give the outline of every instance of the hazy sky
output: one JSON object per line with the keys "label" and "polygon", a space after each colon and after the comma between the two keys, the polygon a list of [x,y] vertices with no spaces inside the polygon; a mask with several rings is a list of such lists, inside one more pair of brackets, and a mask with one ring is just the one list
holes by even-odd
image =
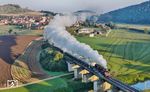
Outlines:
{"label": "hazy sky", "polygon": [[11,4],[9,3],[17,4],[21,5],[23,7],[27,7],[32,9],[41,10],[49,10],[59,12],[72,12],[77,10],[86,9],[94,10],[100,12],[106,12],[120,8],[125,7],[131,5],[137,4],[148,0],[0,0],[0,5],[5,4]]}

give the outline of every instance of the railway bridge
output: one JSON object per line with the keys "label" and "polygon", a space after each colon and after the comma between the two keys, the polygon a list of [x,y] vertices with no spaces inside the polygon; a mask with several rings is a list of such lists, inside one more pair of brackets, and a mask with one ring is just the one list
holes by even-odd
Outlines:
{"label": "railway bridge", "polygon": [[73,61],[68,61],[68,71],[74,71],[74,78],[77,78],[81,77],[83,82],[89,82],[89,81],[93,82],[93,91],[96,92],[104,92],[110,90],[108,91],[115,92],[140,92],[140,91],[136,89],[131,87],[128,85],[123,83],[118,80],[115,79],[111,77],[106,77],[100,72],[99,71],[97,68],[93,67],[90,66],[90,65],[83,61],[74,57],[71,55],[67,53],[66,53],[68,56],[74,59]]}
{"label": "railway bridge", "polygon": [[[93,66],[93,67],[83,60],[84,59],[77,58],[70,54],[66,52],[64,52],[59,48],[55,46],[51,45],[46,41],[40,40],[37,41],[40,43],[40,46],[48,45],[49,46],[56,49],[57,50],[63,53],[68,56],[68,57],[72,59],[67,61],[68,67],[68,71],[73,71],[74,73],[74,77],[75,79],[80,78],[82,78],[82,82],[93,82],[93,91],[96,92],[103,92],[109,90],[111,91],[109,92],[140,92],[140,91],[128,85],[123,83],[118,80],[115,79],[111,77],[107,77],[102,74],[97,68]],[[109,85],[108,86],[108,87],[109,88],[105,87],[105,90],[103,86],[105,84]]]}
{"label": "railway bridge", "polygon": [[[102,74],[96,67],[93,67],[87,63],[87,62],[80,58],[77,58],[70,54],[66,52],[64,52],[59,48],[55,46],[51,45],[49,45],[63,53],[70,58],[72,59],[67,61],[68,67],[68,71],[72,71],[74,72],[74,76],[75,80],[77,78],[82,78],[82,82],[93,82],[93,91],[96,92],[104,92],[108,90],[110,90],[112,92],[140,92],[140,91],[126,84],[122,83],[122,82],[111,77],[107,77]],[[104,87],[106,83],[107,87]]]}

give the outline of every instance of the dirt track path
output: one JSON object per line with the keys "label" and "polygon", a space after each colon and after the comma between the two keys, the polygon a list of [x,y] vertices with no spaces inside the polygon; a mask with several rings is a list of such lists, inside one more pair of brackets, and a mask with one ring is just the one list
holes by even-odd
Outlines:
{"label": "dirt track path", "polygon": [[36,41],[32,41],[32,42],[25,51],[23,56],[18,58],[18,60],[23,61],[27,64],[29,69],[32,73],[34,76],[34,77],[42,79],[45,78],[49,77],[50,76],[46,74],[46,73],[42,68],[39,62],[39,58],[38,60],[39,54],[40,52],[42,48],[41,48],[44,43],[45,45],[45,42],[41,40],[34,40]]}

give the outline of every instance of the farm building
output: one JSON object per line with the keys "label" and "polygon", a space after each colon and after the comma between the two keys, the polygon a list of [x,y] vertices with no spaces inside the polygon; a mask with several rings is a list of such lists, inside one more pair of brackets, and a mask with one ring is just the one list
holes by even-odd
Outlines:
{"label": "farm building", "polygon": [[83,29],[79,29],[77,32],[77,33],[82,34],[89,34],[94,32],[94,29],[90,28],[81,28]]}
{"label": "farm building", "polygon": [[83,28],[81,29],[80,29],[76,32],[79,34],[86,34],[90,36],[88,37],[94,37],[96,35],[102,35],[103,33],[101,29],[97,28]]}
{"label": "farm building", "polygon": [[94,37],[95,36],[94,33],[92,33],[88,35],[90,36],[88,37]]}

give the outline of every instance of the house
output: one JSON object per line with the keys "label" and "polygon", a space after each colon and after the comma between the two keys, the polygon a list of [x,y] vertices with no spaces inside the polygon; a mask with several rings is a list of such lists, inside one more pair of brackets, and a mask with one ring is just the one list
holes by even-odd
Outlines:
{"label": "house", "polygon": [[95,35],[96,34],[93,33],[89,34],[89,37],[94,37]]}
{"label": "house", "polygon": [[95,29],[89,28],[81,28],[83,29],[79,29],[77,33],[80,34],[89,34],[95,31],[93,30]]}
{"label": "house", "polygon": [[96,35],[102,35],[102,30],[98,29],[94,29],[94,32],[92,32]]}

